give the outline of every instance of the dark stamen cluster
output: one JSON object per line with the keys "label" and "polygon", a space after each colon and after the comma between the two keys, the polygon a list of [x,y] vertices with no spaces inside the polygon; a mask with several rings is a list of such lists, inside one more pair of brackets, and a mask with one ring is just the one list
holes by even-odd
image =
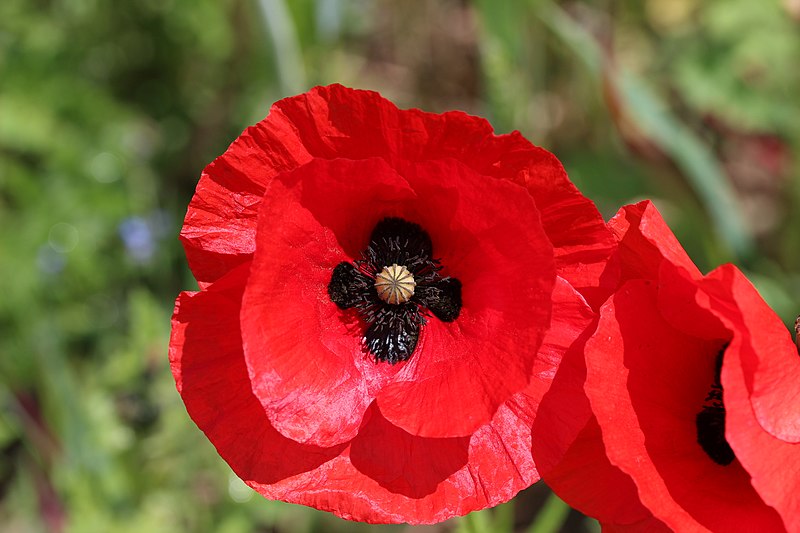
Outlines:
{"label": "dark stamen cluster", "polygon": [[716,355],[714,380],[704,401],[702,410],[696,416],[697,442],[710,458],[716,463],[723,466],[729,465],[735,458],[734,452],[725,438],[725,421],[726,413],[723,400],[723,388],[721,382],[721,371],[724,353],[727,344]]}
{"label": "dark stamen cluster", "polygon": [[[364,336],[365,348],[379,361],[385,361],[393,364],[410,358],[417,344],[421,328],[426,322],[426,310],[444,322],[452,322],[458,317],[461,307],[461,284],[457,279],[440,275],[441,263],[433,257],[432,242],[427,233],[418,225],[399,218],[385,218],[378,223],[371,234],[369,245],[362,254],[362,258],[351,263],[343,262],[335,267],[328,288],[330,299],[342,309],[356,308],[367,326]],[[376,277],[386,267],[393,265],[405,266],[412,275],[416,284],[413,296],[403,303],[388,303],[379,298],[375,285]]]}

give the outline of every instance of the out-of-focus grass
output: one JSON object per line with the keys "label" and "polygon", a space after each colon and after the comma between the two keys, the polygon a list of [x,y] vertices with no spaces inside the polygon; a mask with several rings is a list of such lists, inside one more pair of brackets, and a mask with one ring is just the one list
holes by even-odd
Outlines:
{"label": "out-of-focus grass", "polygon": [[[113,3],[90,0],[6,1],[0,3],[0,454],[0,522],[2,531],[403,531],[405,527],[355,525],[306,508],[262,500],[236,478],[189,419],[171,381],[166,352],[172,302],[179,291],[195,288],[176,237],[199,173],[246,125],[263,118],[273,100],[316,84],[336,82],[380,90],[401,105],[440,111],[457,108],[489,117],[499,132],[517,129],[561,158],[574,181],[610,216],[622,203],[653,197],[693,258],[706,271],[722,261],[739,260],[766,298],[788,323],[800,307],[800,262],[797,164],[792,155],[800,149],[800,72],[794,66],[800,47],[797,17],[779,1],[717,0],[649,0],[642,2],[552,2],[548,0],[394,2],[389,0],[180,0]],[[529,527],[547,491],[535,486],[507,506],[427,530]],[[573,513],[563,529],[589,531],[592,525]]]}

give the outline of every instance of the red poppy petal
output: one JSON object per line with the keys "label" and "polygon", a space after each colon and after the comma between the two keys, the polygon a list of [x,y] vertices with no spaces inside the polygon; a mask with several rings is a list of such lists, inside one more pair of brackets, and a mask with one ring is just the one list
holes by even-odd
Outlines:
{"label": "red poppy petal", "polygon": [[526,393],[538,386],[543,397],[537,411],[532,431],[538,438],[534,439],[532,452],[539,472],[547,484],[572,507],[601,521],[606,529],[622,531],[666,531],[666,526],[652,517],[652,513],[639,503],[635,485],[631,479],[608,461],[602,441],[600,431],[584,392],[586,373],[584,345],[596,328],[594,313],[588,313],[567,298],[560,278],[554,293],[554,312],[550,330],[543,344],[543,350],[561,334],[568,333],[555,353],[565,353],[550,387],[544,389],[544,381],[533,380]]}
{"label": "red poppy petal", "polygon": [[[542,478],[554,492],[572,507],[600,521],[603,525],[603,531],[658,532],[672,530],[653,516],[651,512],[639,502],[637,488],[632,479],[609,461],[603,442],[601,432],[596,420],[593,415],[554,467],[543,469],[537,459]],[[540,434],[535,426],[534,434]]]}
{"label": "red poppy petal", "polygon": [[[384,418],[373,403],[372,417],[353,442],[350,451],[350,456],[353,466],[391,491],[403,494],[411,498],[419,499],[435,492],[439,483],[461,469],[468,461],[469,437],[434,439],[416,437],[393,425]],[[403,474],[407,471],[415,471],[423,474],[409,481]]]}
{"label": "red poppy petal", "polygon": [[291,125],[268,118],[258,124],[247,128],[230,146],[227,151],[204,169],[188,209],[181,232],[181,238],[191,270],[202,287],[217,279],[236,266],[251,259],[255,246],[255,234],[258,212],[265,189],[270,180],[279,173],[296,168],[312,159],[307,152],[293,137]]}
{"label": "red poppy petal", "polygon": [[555,248],[559,272],[577,288],[595,287],[615,243],[594,204],[582,195],[568,179],[561,165],[553,155],[531,144],[517,132],[495,137],[489,122],[457,111],[438,115],[415,110],[401,110],[375,92],[348,89],[339,85],[327,87],[316,87],[307,93],[276,102],[266,119],[245,131],[224,154],[206,168],[188,210],[181,236],[194,275],[203,286],[251,257],[255,243],[256,216],[264,189],[271,179],[279,173],[294,169],[314,158],[332,159],[337,158],[360,159],[380,157],[395,165],[402,161],[423,161],[453,158],[481,174],[515,182],[526,187],[535,198],[542,213],[542,222]]}
{"label": "red poppy petal", "polygon": [[664,533],[674,531],[665,524],[654,517],[651,516],[641,521],[630,524],[610,524],[601,522],[603,533]]}
{"label": "red poppy petal", "polygon": [[[559,429],[548,422],[546,413],[542,424],[543,411],[540,405],[551,384],[564,355],[568,350],[581,355],[584,340],[578,339],[596,317],[582,297],[564,279],[558,278],[553,293],[554,306],[552,322],[533,367],[531,381],[525,390],[516,394],[498,410],[491,424],[491,432],[496,435],[503,444],[503,450],[514,458],[513,466],[521,479],[538,479],[539,463],[547,461],[548,453],[541,450],[539,443],[553,441],[552,435],[548,432]],[[567,402],[562,411],[568,415],[575,412]],[[475,434],[482,437],[488,431],[486,426]],[[500,480],[504,474],[497,472],[495,477]],[[492,452],[488,450],[486,457],[489,461]]]}
{"label": "red poppy petal", "polygon": [[260,398],[274,426],[284,435],[297,441],[327,446],[351,440],[357,432],[364,413],[383,383],[403,367],[373,363],[362,348],[363,327],[354,312],[343,312],[328,298],[327,289],[334,268],[340,261],[348,261],[365,246],[358,240],[366,237],[379,218],[393,212],[415,195],[407,183],[378,159],[362,161],[314,161],[289,174],[279,176],[271,183],[262,206],[257,237],[258,245],[243,302],[241,317],[245,352],[255,394]]}
{"label": "red poppy petal", "polygon": [[[518,412],[515,408],[504,405],[499,408],[491,423],[481,428],[470,437],[444,438],[429,438],[413,436],[389,423],[375,406],[370,410],[370,417],[349,450],[350,465],[340,464],[334,475],[328,475],[325,491],[334,496],[327,499],[331,502],[320,506],[318,495],[304,496],[302,503],[333,512],[347,518],[372,522],[433,523],[505,502],[538,479],[530,453],[530,411]],[[347,502],[344,515],[341,504],[333,505],[338,500]],[[468,442],[468,448],[461,447]]]}
{"label": "red poppy petal", "polygon": [[[548,379],[533,379],[524,393],[542,400],[538,408],[533,433],[542,436],[534,442],[533,450],[539,470],[543,475],[558,464],[591,416],[590,406],[583,390],[586,373],[583,351],[585,342],[595,329],[597,316],[588,307],[584,301],[564,279],[558,277],[553,296],[554,303],[552,320],[537,360],[554,360],[552,368],[557,370],[555,376],[548,375]],[[533,375],[543,377],[540,372]]]}
{"label": "red poppy petal", "polygon": [[[317,468],[338,455],[344,447],[324,448],[298,444],[280,435],[269,423],[265,416],[263,408],[251,391],[249,379],[243,357],[238,315],[244,286],[250,266],[244,263],[204,291],[193,293],[184,292],[178,297],[172,322],[172,334],[170,342],[170,364],[179,391],[191,417],[235,471],[246,480],[256,477],[264,482],[275,482]],[[263,454],[253,453],[260,446],[269,446],[272,455],[266,460]]]}
{"label": "red poppy petal", "polygon": [[[431,437],[464,436],[489,421],[499,405],[528,382],[531,365],[550,313],[547,292],[553,278],[550,245],[537,222],[535,205],[514,185],[476,176],[455,161],[408,165],[405,183],[378,159],[368,163],[351,161],[313,162],[296,172],[276,179],[267,195],[259,233],[259,251],[256,256],[241,315],[246,352],[256,391],[278,430],[297,441],[326,445],[351,439],[372,396],[391,373],[400,372],[378,397],[385,417],[413,434]],[[428,228],[447,273],[462,280],[464,305],[459,319],[447,325],[431,317],[411,363],[382,371],[387,366],[364,362],[357,325],[341,323],[342,312],[328,301],[325,290],[332,267],[346,257],[335,251],[338,246],[353,255],[365,245],[355,243],[354,236],[370,234],[365,230],[386,215],[401,215]],[[297,202],[281,184],[290,180],[304,207],[283,207]],[[381,373],[372,390],[359,381],[366,373]],[[358,175],[369,175],[374,183],[371,187],[358,187]],[[484,341],[490,333],[503,338],[486,347]],[[493,213],[494,205],[504,205],[503,217]],[[347,198],[347,204],[328,202],[333,198]],[[315,237],[327,230],[326,238]],[[416,191],[401,188],[410,184]]]}
{"label": "red poppy petal", "polygon": [[[206,169],[188,211],[182,237],[193,272],[205,292],[178,298],[170,351],[173,370],[188,411],[236,472],[267,497],[308,504],[359,521],[430,522],[504,502],[538,478],[530,455],[532,414],[568,341],[565,327],[534,357],[550,315],[554,252],[559,270],[580,289],[595,286],[614,243],[595,207],[574,188],[554,156],[524,140],[518,133],[495,137],[488,122],[456,112],[441,115],[399,110],[376,94],[333,86],[277,103],[263,123],[247,130],[226,153]],[[360,350],[360,323],[354,313],[338,311],[319,287],[338,261],[353,259],[363,249],[371,225],[388,214],[434,223],[447,239],[440,241],[447,273],[473,280],[472,292],[486,308],[473,305],[466,315],[497,321],[505,313],[522,315],[508,296],[506,284],[486,283],[479,267],[492,266],[504,274],[520,274],[503,263],[526,262],[533,268],[516,281],[540,297],[525,309],[531,321],[507,327],[513,340],[502,339],[494,346],[518,358],[509,361],[510,378],[493,367],[482,381],[491,402],[465,414],[476,429],[469,439],[465,464],[460,421],[439,423],[430,438],[413,435],[394,425],[369,401],[396,373],[441,378],[407,365],[377,365]],[[514,182],[528,188],[544,213],[541,222],[532,199],[518,186],[511,201],[527,205],[519,227],[511,227],[522,249],[538,248],[541,263],[499,239],[500,244],[477,242],[486,250],[463,250],[455,244],[474,243],[475,232],[494,237],[493,219],[507,220],[486,207],[467,230],[458,227],[463,202],[492,202],[498,198],[464,189],[471,186],[512,190]],[[403,174],[378,181],[389,189],[360,195],[359,171],[387,171],[374,161],[361,165],[331,162],[339,180],[333,187],[326,173],[318,182],[298,168],[316,158],[365,160],[377,155]],[[240,304],[256,246],[252,277],[261,279],[248,290],[249,305]],[[404,451],[388,453],[378,462],[374,453],[395,443]],[[414,162],[442,160],[437,168],[417,171]],[[406,171],[421,181],[412,192],[404,180]],[[534,375],[528,389],[503,402]],[[466,322],[480,333],[502,331],[502,326],[481,329]],[[279,258],[261,258],[281,244]],[[553,251],[539,224],[543,224],[557,250]],[[454,327],[448,333],[453,339],[466,332]],[[302,406],[309,398],[320,399],[319,406]],[[379,206],[364,202],[367,198],[387,200]],[[288,381],[299,388],[284,394]],[[280,359],[293,349],[297,358]],[[488,185],[492,176],[505,185]],[[327,163],[312,168],[327,172]],[[519,358],[519,346],[530,349]],[[285,438],[288,433],[307,443]]]}
{"label": "red poppy petal", "polygon": [[619,241],[617,257],[622,269],[621,275],[623,280],[640,279],[657,279],[662,262],[666,261],[685,270],[695,277],[702,275],[675,237],[652,202],[646,200],[633,205],[623,206],[607,225]]}
{"label": "red poppy petal", "polygon": [[491,423],[481,428],[470,438],[428,438],[413,436],[393,426],[382,417],[374,405],[363,429],[341,456],[323,465],[315,472],[272,485],[249,484],[264,495],[275,498],[276,491],[286,492],[282,485],[294,485],[288,496],[277,497],[332,512],[344,518],[369,522],[384,522],[433,523],[505,502],[538,479],[530,454],[530,427],[509,408],[502,405]]}
{"label": "red poppy petal", "polygon": [[[582,195],[569,179],[563,167],[553,154],[532,145],[518,133],[502,137],[510,145],[514,144],[519,150],[514,156],[505,155],[497,165],[507,171],[514,168],[520,168],[517,181],[524,183],[535,200],[541,214],[543,226],[554,247],[557,272],[580,292],[594,308],[598,308],[615,287],[615,282],[604,275],[609,257],[616,248],[615,239],[604,223],[603,219],[593,202]],[[514,154],[513,150],[506,148],[506,154]]]}
{"label": "red poppy petal", "polygon": [[761,426],[777,438],[790,443],[800,443],[800,385],[800,361],[796,346],[783,322],[767,304],[741,272],[732,265],[726,265],[709,274],[709,279],[720,279],[729,290],[741,314],[743,334],[747,336],[749,342],[741,348],[745,350],[741,357],[755,415]]}
{"label": "red poppy petal", "polygon": [[604,444],[610,461],[631,477],[637,485],[640,499],[657,517],[673,528],[683,530],[705,527],[714,530],[769,530],[781,526],[777,514],[763,503],[750,484],[747,473],[737,461],[725,467],[714,464],[696,442],[695,417],[712,382],[714,361],[721,344],[688,336],[670,326],[658,312],[656,287],[648,281],[633,281],[625,284],[603,307],[597,332],[587,343],[587,374],[586,391],[602,431]]}
{"label": "red poppy petal", "polygon": [[456,111],[439,114],[426,113],[416,109],[401,110],[375,92],[348,89],[338,85],[316,88],[306,94],[283,100],[276,105],[302,136],[302,142],[315,157],[344,157],[356,159],[373,156],[385,158],[394,166],[405,160],[414,162],[452,158],[471,168],[479,174],[512,181],[526,187],[535,200],[541,212],[543,225],[554,246],[559,273],[579,289],[595,287],[605,266],[605,261],[614,249],[614,242],[594,204],[582,195],[570,181],[560,162],[549,152],[533,145],[518,132],[496,136],[487,120]]}
{"label": "red poppy petal", "polygon": [[[709,291],[710,286],[707,278],[701,279],[693,278],[689,272],[668,262],[663,262],[658,279],[662,289],[658,294],[658,304],[662,317],[673,327],[693,337],[711,340],[730,337],[731,328],[720,318],[721,308],[729,298],[730,288],[722,287],[718,289],[713,299]],[[726,307],[733,308],[729,303]],[[686,312],[689,308],[693,312]]]}
{"label": "red poppy petal", "polygon": [[554,280],[552,248],[542,229],[534,203],[518,185],[480,176],[454,160],[406,165],[402,172],[419,197],[407,216],[428,230],[434,244],[434,255],[441,257],[443,274],[455,277],[462,283],[462,308],[457,320],[447,323],[431,317],[423,328],[417,350],[405,368],[377,396],[378,404],[384,416],[394,424],[415,435],[430,437],[467,436],[491,419],[498,406],[527,385],[537,352],[550,319],[551,297]]}
{"label": "red poppy petal", "polygon": [[[261,194],[245,191],[232,192],[229,188],[210,178],[207,169],[202,175],[189,207],[180,236],[190,266],[202,288],[243,262],[249,261],[253,246],[256,216]],[[240,203],[240,209],[234,213],[221,212],[216,206],[226,203],[234,195]]]}
{"label": "red poppy petal", "polygon": [[[753,411],[748,391],[744,359],[751,356],[754,351],[752,336],[745,334],[736,337],[726,352],[722,373],[726,413],[726,438],[739,460],[750,475],[752,484],[765,503],[773,507],[781,516],[787,531],[800,531],[800,494],[796,489],[800,480],[800,446],[777,438],[762,428]],[[738,283],[745,292],[754,291],[740,274]],[[743,308],[746,316],[752,308]]]}
{"label": "red poppy petal", "polygon": [[[181,294],[176,305],[170,349],[172,372],[190,415],[237,474],[264,497],[317,507],[348,519],[370,522],[432,523],[504,502],[538,479],[530,454],[530,413],[519,413],[503,405],[490,424],[479,429],[471,438],[427,439],[410,435],[389,425],[373,406],[362,431],[350,446],[343,444],[329,448],[297,443],[280,435],[271,425],[258,398],[250,391],[248,371],[244,361],[237,311],[240,307],[249,265],[244,265],[202,292]],[[374,454],[382,454],[379,462]]]}

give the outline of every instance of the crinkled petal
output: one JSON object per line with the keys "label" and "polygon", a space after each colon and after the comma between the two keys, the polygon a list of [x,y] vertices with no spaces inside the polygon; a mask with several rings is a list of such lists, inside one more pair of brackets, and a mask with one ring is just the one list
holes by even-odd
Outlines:
{"label": "crinkled petal", "polygon": [[362,161],[339,160],[330,162],[315,160],[291,173],[279,176],[271,183],[261,211],[256,252],[241,311],[241,319],[245,353],[254,392],[261,400],[273,425],[284,435],[296,441],[328,446],[351,440],[357,433],[365,412],[383,383],[404,366],[376,364],[363,348],[362,339],[364,329],[355,311],[341,311],[330,299],[327,290],[333,270],[340,262],[352,260],[365,247],[364,241],[378,220],[399,210],[416,196],[405,181],[378,159]]}
{"label": "crinkled petal", "polygon": [[[555,413],[542,408],[543,399],[549,390],[566,354],[581,354],[586,333],[595,319],[595,315],[581,295],[564,279],[557,278],[553,293],[554,306],[551,326],[545,337],[532,370],[532,378],[526,389],[514,395],[510,401],[500,407],[492,422],[492,433],[499,436],[506,454],[515,458],[513,466],[518,474],[514,479],[538,479],[541,463],[547,463],[550,450],[542,450],[539,444],[543,442],[552,443],[554,439],[550,432],[559,430],[559,424],[566,419],[559,419],[555,425],[546,417]],[[561,398],[568,400],[559,414],[566,416],[584,414],[589,410],[574,409],[571,404],[572,398]],[[475,434],[482,438],[486,433],[486,426]],[[570,419],[567,425],[574,424]],[[533,458],[532,464],[529,457]]]}
{"label": "crinkled petal", "polygon": [[[383,487],[411,498],[420,499],[435,492],[439,483],[461,469],[468,462],[469,437],[439,438],[422,438],[412,435],[393,425],[381,415],[376,405],[373,404],[372,416],[352,444],[350,451],[351,462],[355,468],[376,481]],[[403,475],[410,470],[420,474],[409,480]]]}
{"label": "crinkled petal", "polygon": [[725,392],[726,418],[726,438],[740,462],[751,476],[751,483],[765,503],[773,507],[781,516],[787,531],[800,531],[800,496],[797,489],[800,484],[800,445],[787,442],[775,437],[763,429],[754,415],[747,392],[742,361],[742,352],[751,349],[745,339],[736,339],[727,352],[722,374],[722,381]]}
{"label": "crinkled petal", "polygon": [[579,289],[596,285],[605,265],[605,261],[614,248],[614,242],[594,204],[582,195],[569,180],[560,162],[549,152],[533,145],[518,132],[496,136],[487,120],[456,111],[439,114],[426,113],[416,109],[400,110],[375,92],[351,90],[338,85],[319,87],[303,95],[278,102],[275,106],[297,129],[304,145],[317,157],[346,157],[354,159],[373,156],[385,158],[394,166],[403,161],[416,162],[449,158],[456,159],[479,174],[512,181],[526,187],[541,209],[543,225],[554,246],[560,274]]}
{"label": "crinkled petal", "polygon": [[580,290],[596,291],[607,258],[614,249],[614,241],[594,204],[582,195],[569,180],[562,166],[552,154],[531,144],[518,133],[496,136],[486,120],[459,112],[432,114],[413,109],[401,110],[375,92],[348,89],[339,85],[331,85],[276,102],[266,119],[245,131],[226,152],[205,169],[188,210],[181,236],[193,273],[202,286],[213,281],[238,264],[249,260],[255,248],[256,221],[260,200],[269,181],[280,173],[292,170],[314,158],[333,159],[337,158],[360,159],[381,157],[395,167],[404,162],[417,162],[453,158],[480,174],[521,184],[535,198],[542,215],[542,223],[554,247],[559,272]]}
{"label": "crinkled petal", "polygon": [[527,408],[500,406],[491,423],[479,429],[469,438],[430,439],[412,436],[388,423],[375,406],[369,409],[362,430],[353,442],[327,447],[297,443],[281,435],[270,422],[259,399],[250,391],[250,379],[244,358],[238,315],[249,265],[244,265],[199,293],[182,293],[176,304],[170,350],[172,371],[189,414],[238,476],[265,497],[317,507],[348,519],[370,522],[433,523],[505,502],[538,479],[531,455],[531,413]]}
{"label": "crinkled petal", "polygon": [[[576,508],[599,519],[607,531],[648,531],[671,527],[678,530],[781,530],[776,513],[763,503],[759,482],[768,486],[774,498],[782,498],[787,510],[796,504],[782,494],[794,473],[777,479],[764,453],[754,459],[762,462],[762,478],[752,477],[758,493],[751,487],[747,457],[726,467],[714,464],[699,447],[694,422],[714,377],[713,360],[720,347],[732,337],[747,336],[746,328],[735,321],[741,309],[754,308],[757,317],[775,316],[744,296],[738,304],[732,295],[732,283],[715,272],[704,280],[651,203],[647,202],[625,207],[608,223],[621,244],[606,274],[625,280],[650,280],[626,283],[602,309],[602,319],[585,350],[590,374],[585,387],[597,418],[584,427],[560,461],[548,464],[537,461],[541,475],[561,497]],[[546,420],[551,398],[570,392],[565,384],[581,382],[581,370],[570,357],[565,357],[550,391],[540,407],[537,423]],[[786,332],[761,326],[765,337],[784,339]],[[741,342],[733,341],[726,354],[740,351]],[[730,421],[731,411],[727,381],[724,395]],[[574,434],[563,429],[561,440]],[[541,428],[534,427],[534,434],[542,434]],[[750,434],[741,430],[740,440]],[[729,422],[728,437],[734,428]],[[761,429],[751,424],[749,431]]]}
{"label": "crinkled petal", "polygon": [[720,280],[728,290],[737,308],[741,314],[740,333],[748,338],[748,342],[742,345],[743,352],[741,358],[753,409],[757,419],[763,428],[777,438],[790,443],[800,443],[800,359],[797,347],[785,325],[738,269],[731,265],[726,265],[709,274],[710,280]]}
{"label": "crinkled petal", "polygon": [[262,127],[263,122],[248,128],[232,143],[228,150],[205,168],[189,205],[180,236],[193,274],[202,288],[238,265],[249,261],[255,248],[255,234],[258,212],[266,186],[275,175],[296,168],[312,158],[293,138],[290,125],[271,121],[269,129]]}
{"label": "crinkled petal", "polygon": [[620,280],[643,279],[658,279],[661,266],[664,261],[685,270],[698,279],[702,275],[684,250],[652,202],[646,200],[636,204],[623,206],[607,225],[620,243],[614,260],[620,267]]}
{"label": "crinkled petal", "polygon": [[787,531],[797,531],[800,526],[800,498],[796,489],[800,478],[800,445],[786,442],[776,438],[763,430],[755,418],[751,409],[744,382],[745,376],[740,362],[732,358],[726,360],[722,375],[727,413],[726,422],[726,437],[737,457],[751,476],[753,485],[765,503],[773,507],[781,516]]}
{"label": "crinkled petal", "polygon": [[[190,206],[181,235],[191,267],[203,292],[181,295],[176,306],[170,350],[173,373],[191,416],[237,473],[264,496],[326,509],[346,518],[375,522],[434,522],[506,501],[538,478],[531,454],[535,410],[570,339],[567,333],[579,330],[587,311],[560,281],[552,298],[569,293],[572,298],[552,319],[560,328],[541,343],[549,320],[555,268],[597,308],[617,282],[604,268],[615,241],[592,203],[577,191],[554,156],[529,144],[518,132],[496,137],[486,121],[457,112],[434,115],[415,110],[401,111],[375,93],[330,86],[276,103],[266,120],[246,131],[225,154],[206,168]],[[335,264],[357,258],[373,225],[383,216],[400,216],[427,226],[448,274],[472,285],[464,290],[464,316],[447,324],[429,315],[417,352],[407,364],[377,364],[362,350],[363,323],[354,310],[341,311],[324,291]],[[436,353],[437,338],[453,351]],[[500,281],[490,281],[486,268],[495,270]],[[373,189],[363,190],[379,174]]]}
{"label": "crinkled petal", "polygon": [[572,507],[602,522],[605,530],[628,531],[668,531],[665,525],[654,518],[648,509],[639,503],[635,484],[629,477],[608,461],[599,428],[584,392],[586,369],[584,354],[585,341],[595,332],[596,316],[574,299],[570,300],[563,280],[559,279],[554,292],[554,308],[553,321],[543,344],[543,352],[549,346],[554,347],[554,353],[564,354],[552,384],[534,380],[525,392],[529,394],[536,389],[543,398],[538,406],[532,431],[535,436],[532,451],[539,473],[547,484]]}
{"label": "crinkled petal", "polygon": [[[584,344],[595,329],[597,316],[587,305],[584,299],[576,295],[573,288],[562,278],[558,278],[553,295],[553,319],[536,361],[553,360],[552,369],[558,368],[555,375],[546,375],[547,379],[533,379],[525,391],[528,396],[541,398],[541,403],[538,407],[534,430],[534,434],[541,436],[534,441],[533,451],[540,473],[544,476],[561,461],[566,452],[590,418],[591,412],[588,400],[583,392],[586,370],[583,354]],[[534,377],[545,378],[541,373],[534,373]]]}
{"label": "crinkled petal", "polygon": [[[729,338],[731,329],[720,316],[723,306],[727,313],[735,312],[733,305],[728,303],[730,290],[721,286],[714,297],[708,292],[709,284],[707,279],[699,280],[686,270],[665,261],[661,266],[660,274],[658,281],[661,286],[669,287],[669,290],[660,290],[658,294],[658,306],[662,316],[671,326],[691,336],[708,340]],[[689,308],[693,312],[686,312]]]}
{"label": "crinkled petal", "polygon": [[[261,398],[273,424],[283,434],[300,442],[328,445],[353,439],[366,408],[376,396],[384,417],[412,434],[429,437],[463,437],[490,421],[498,406],[529,383],[531,368],[549,320],[554,276],[551,247],[539,223],[533,201],[514,184],[487,180],[452,160],[408,165],[402,179],[380,159],[364,160],[315,161],[273,181],[264,204],[258,236],[259,243],[241,313],[245,349],[256,395]],[[363,325],[350,313],[342,312],[327,298],[327,284],[335,265],[362,250],[372,226],[384,216],[400,216],[430,229],[435,254],[447,268],[442,273],[461,280],[463,305],[459,318],[448,324],[430,316],[411,361],[397,365],[374,364],[362,348]]]}
{"label": "crinkled petal", "polygon": [[[782,437],[786,435],[793,436],[792,425],[799,416],[797,390],[800,386],[800,370],[797,366],[797,351],[784,324],[766,304],[752,285],[734,265],[724,265],[710,274],[704,286],[718,293],[721,286],[727,289],[726,295],[736,304],[735,313],[727,307],[723,315],[734,331],[734,338],[726,352],[722,374],[726,411],[726,437],[737,457],[751,476],[753,485],[764,501],[776,509],[783,519],[788,531],[800,530],[800,492],[791,488],[800,486],[800,444]],[[772,377],[771,383],[784,397],[773,396],[771,391],[766,391],[767,402],[758,392],[764,376]]]}
{"label": "crinkled petal", "polygon": [[737,461],[725,466],[716,465],[696,443],[695,418],[713,381],[715,357],[726,340],[713,341],[691,337],[673,328],[663,318],[658,309],[656,287],[649,281],[633,281],[627,283],[603,306],[597,332],[587,343],[587,374],[586,391],[602,431],[603,441],[610,461],[634,480],[642,503],[658,518],[676,530],[774,530],[781,525],[779,516],[763,502],[750,484],[750,477]]}
{"label": "crinkled petal", "polygon": [[[603,444],[601,432],[596,419],[593,415],[564,453],[559,454],[560,459],[557,464],[546,467],[537,459],[540,455],[534,446],[534,454],[542,478],[554,492],[572,507],[598,520],[603,526],[603,531],[648,532],[666,532],[672,530],[654,516],[639,500],[637,488],[631,477],[626,474],[610,462]],[[538,427],[534,427],[534,434],[539,435]]]}
{"label": "crinkled petal", "polygon": [[[191,417],[208,437],[223,457],[244,480],[258,479],[266,483],[277,482],[317,468],[339,455],[345,446],[326,448],[299,444],[280,435],[270,424],[261,405],[250,389],[250,381],[244,361],[238,315],[249,265],[244,263],[204,291],[193,293],[184,292],[178,297],[172,322],[172,334],[170,342],[170,364],[179,391]],[[256,452],[266,444],[270,447],[271,456]]]}
{"label": "crinkled petal", "polygon": [[378,406],[388,420],[412,434],[430,437],[466,436],[489,421],[502,403],[527,386],[537,352],[549,323],[554,276],[552,248],[542,229],[534,203],[519,185],[485,178],[454,160],[406,165],[404,176],[417,194],[418,200],[406,217],[428,229],[433,242],[434,255],[441,258],[443,273],[461,281],[463,305],[457,320],[445,323],[432,316],[423,328],[416,352],[405,367],[377,396]]}

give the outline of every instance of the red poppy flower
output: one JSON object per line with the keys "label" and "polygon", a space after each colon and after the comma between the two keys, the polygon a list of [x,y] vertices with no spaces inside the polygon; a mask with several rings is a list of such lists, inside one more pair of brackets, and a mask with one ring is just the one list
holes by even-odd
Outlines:
{"label": "red poppy flower", "polygon": [[601,293],[599,277],[615,243],[595,208],[569,181],[557,159],[515,133],[496,137],[486,121],[456,111],[439,115],[399,109],[375,93],[330,86],[276,103],[265,120],[245,131],[223,155],[205,169],[189,208],[181,236],[201,292],[181,293],[176,304],[170,348],[172,371],[190,415],[241,479],[266,497],[327,509],[345,518],[374,522],[434,522],[506,501],[538,478],[531,456],[531,426],[538,401],[547,389],[562,355],[591,320],[592,312],[574,286],[592,298]]}
{"label": "red poppy flower", "polygon": [[[800,529],[800,445],[800,402],[800,359],[786,328],[737,269],[728,264],[703,277],[683,251],[652,205],[647,202],[624,208],[609,224],[619,239],[620,287],[601,309],[598,327],[585,346],[585,391],[594,416],[579,434],[573,426],[571,447],[545,468],[536,458],[545,479],[568,502],[600,520],[608,530],[631,531],[775,531]],[[540,409],[549,409],[546,397]]]}

